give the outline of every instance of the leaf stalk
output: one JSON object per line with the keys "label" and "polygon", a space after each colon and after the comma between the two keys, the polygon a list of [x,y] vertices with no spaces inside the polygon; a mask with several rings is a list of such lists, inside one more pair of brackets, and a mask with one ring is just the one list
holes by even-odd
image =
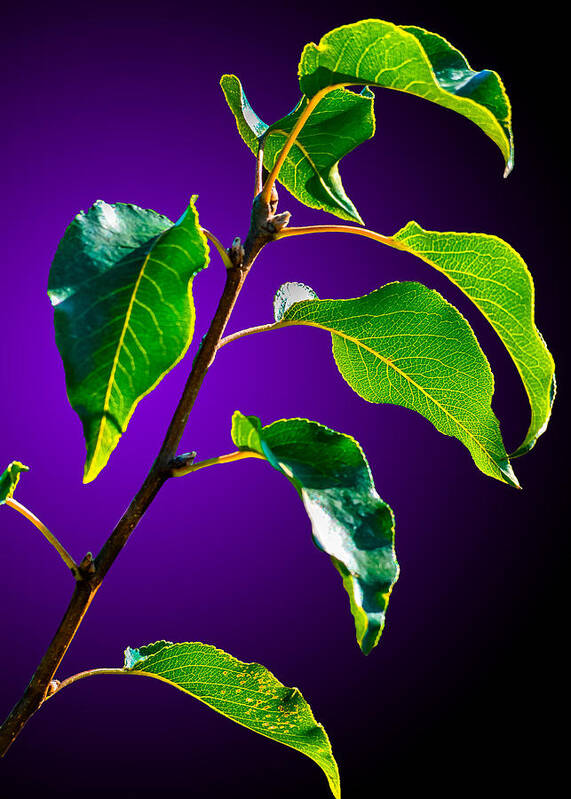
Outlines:
{"label": "leaf stalk", "polygon": [[20,513],[38,529],[60,556],[64,563],[69,568],[76,579],[80,578],[80,571],[78,566],[73,558],[61,543],[41,521],[38,517],[22,504],[12,497],[5,500],[5,504]]}
{"label": "leaf stalk", "polygon": [[275,240],[296,236],[318,233],[349,233],[362,236],[393,247],[401,248],[398,243],[392,238],[378,233],[369,229],[348,225],[330,224],[332,225],[321,225],[292,227],[284,228],[275,235]]}
{"label": "leaf stalk", "polygon": [[269,203],[273,187],[281,169],[291,149],[304,126],[315,109],[324,96],[335,89],[342,88],[344,84],[338,84],[325,87],[316,93],[309,101],[290,132],[280,153],[269,175],[266,180],[261,193],[261,198],[265,203]]}
{"label": "leaf stalk", "polygon": [[214,245],[221,257],[223,262],[227,269],[232,269],[233,264],[226,250],[223,246],[219,239],[213,234],[205,228],[201,228],[203,233],[210,242]]}
{"label": "leaf stalk", "polygon": [[230,463],[249,458],[257,458],[265,460],[264,456],[254,452],[238,450],[234,452],[192,464],[192,465],[179,468],[174,468],[170,474],[174,477],[182,477],[200,469],[215,465]]}

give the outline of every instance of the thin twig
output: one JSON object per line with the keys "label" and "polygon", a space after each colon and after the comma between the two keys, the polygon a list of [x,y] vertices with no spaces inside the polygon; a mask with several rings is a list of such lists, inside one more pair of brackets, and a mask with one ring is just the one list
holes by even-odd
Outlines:
{"label": "thin twig", "polygon": [[227,269],[224,290],[208,331],[202,342],[180,400],[171,421],[157,457],[140,489],[110,535],[94,562],[88,557],[79,567],[80,576],[70,603],[56,632],[26,690],[0,729],[0,756],[4,756],[27,722],[48,697],[52,680],[101,583],[149,506],[164,483],[170,476],[170,464],[180,443],[189,415],[205,376],[215,356],[217,348],[248,272],[261,249],[272,237],[266,229],[271,213],[270,206],[257,201],[250,228],[240,260]]}
{"label": "thin twig", "polygon": [[256,163],[255,191],[254,192],[255,197],[261,193],[263,186],[264,166],[263,162],[264,154],[264,141],[262,138],[259,142]]}

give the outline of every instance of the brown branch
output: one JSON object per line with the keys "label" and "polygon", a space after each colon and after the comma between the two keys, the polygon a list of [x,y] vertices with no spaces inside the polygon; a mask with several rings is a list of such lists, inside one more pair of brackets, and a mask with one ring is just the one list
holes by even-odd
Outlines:
{"label": "brown branch", "polygon": [[88,554],[80,566],[76,586],[69,605],[57,630],[26,690],[0,729],[0,757],[4,756],[21,730],[50,694],[52,680],[101,583],[149,506],[164,483],[172,474],[172,464],[191,411],[206,374],[214,359],[219,344],[247,274],[259,252],[287,222],[288,214],[274,218],[274,210],[271,205],[255,198],[250,229],[244,247],[237,240],[230,253],[232,267],[227,270],[226,283],[218,307],[196,357],[181,398],[172,418],[158,455],[143,484],[95,559]]}

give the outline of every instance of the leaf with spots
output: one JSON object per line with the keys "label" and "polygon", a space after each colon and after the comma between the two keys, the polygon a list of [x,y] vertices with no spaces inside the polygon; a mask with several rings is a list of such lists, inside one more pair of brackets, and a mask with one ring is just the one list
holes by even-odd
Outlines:
{"label": "leaf with spots", "polygon": [[265,667],[256,663],[246,663],[213,646],[200,643],[173,643],[162,641],[137,649],[127,648],[123,673],[157,678],[194,697],[222,715],[251,730],[303,753],[321,767],[327,778],[332,794],[338,799],[340,795],[339,774],[328,737],[322,725],[316,722],[310,707],[297,688],[286,687]]}
{"label": "leaf with spots", "polygon": [[69,401],[82,421],[87,450],[84,481],[89,482],[99,474],[126,428],[138,402],[155,387],[185,354],[193,335],[195,312],[191,291],[193,277],[208,264],[208,243],[199,225],[194,196],[187,210],[176,224],[153,211],[122,203],[112,205],[99,201],[85,213],[80,213],[69,226],[57,250],[50,273],[48,291],[55,313],[56,341],[64,364]]}
{"label": "leaf with spots", "polygon": [[[344,89],[335,90],[326,95],[313,111],[288,155],[280,171],[279,180],[294,197],[307,206],[327,211],[343,219],[362,222],[360,215],[344,190],[338,170],[339,161],[360,144],[375,135],[374,96],[366,87],[360,94]],[[253,153],[257,154],[262,139],[264,148],[264,165],[270,172],[288,136],[307,105],[307,98],[303,97],[291,113],[268,127],[251,108],[238,78],[233,75],[223,75],[221,85],[228,104],[235,117],[240,135]]]}
{"label": "leaf with spots", "polygon": [[22,472],[29,471],[29,467],[17,461],[12,461],[0,476],[0,505],[5,504],[7,500],[12,498]]}
{"label": "leaf with spots", "polygon": [[305,419],[284,419],[262,427],[259,418],[235,412],[232,423],[232,439],[240,450],[249,450],[265,457],[275,469],[289,479],[297,490],[312,524],[313,539],[318,548],[326,552],[341,575],[350,600],[351,611],[354,617],[358,643],[365,654],[369,653],[378,642],[384,627],[386,611],[392,589],[397,579],[399,570],[394,547],[394,517],[390,508],[377,494],[368,463],[358,442],[352,437]]}
{"label": "leaf with spots", "polygon": [[349,85],[379,86],[418,96],[461,114],[477,125],[497,144],[505,160],[505,175],[509,174],[513,166],[513,141],[510,103],[499,75],[490,70],[473,71],[464,56],[443,37],[415,26],[400,26],[377,19],[369,19],[337,28],[324,35],[318,44],[310,43],[304,48],[298,68],[301,91],[310,98],[330,86]]}
{"label": "leaf with spots", "polygon": [[415,222],[411,222],[385,242],[415,255],[444,274],[470,298],[488,320],[508,350],[519,372],[530,402],[531,420],[525,439],[513,456],[518,456],[530,450],[547,427],[555,394],[554,361],[534,322],[534,287],[532,278],[523,259],[510,245],[498,237],[485,234],[426,231]]}
{"label": "leaf with spots", "polygon": [[[333,354],[341,374],[356,393],[370,402],[401,405],[422,414],[443,434],[455,437],[469,449],[475,463],[482,472],[515,486],[519,486],[503,444],[498,421],[491,408],[494,383],[491,369],[469,325],[462,315],[437,292],[415,282],[394,282],[362,297],[343,300],[306,300],[292,304],[272,329],[298,325],[320,328],[332,334]],[[287,293],[287,285],[280,290]]]}

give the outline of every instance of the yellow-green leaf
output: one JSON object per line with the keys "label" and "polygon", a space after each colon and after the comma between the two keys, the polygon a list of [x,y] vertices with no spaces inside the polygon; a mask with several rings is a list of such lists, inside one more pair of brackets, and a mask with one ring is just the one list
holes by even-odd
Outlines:
{"label": "yellow-green leaf", "polygon": [[[327,211],[343,219],[362,222],[360,215],[344,190],[338,168],[339,161],[360,144],[373,136],[375,129],[373,93],[366,88],[360,93],[340,89],[330,92],[316,107],[303,128],[280,170],[279,181],[299,201],[310,207]],[[291,113],[269,126],[264,123],[251,108],[238,78],[232,74],[221,77],[221,86],[228,104],[235,117],[239,133],[252,152],[257,155],[259,145],[263,140],[264,154],[264,165],[270,172],[292,129],[307,105],[307,98],[302,98]]]}
{"label": "yellow-green leaf", "polygon": [[17,461],[12,461],[0,476],[0,505],[5,504],[6,500],[11,499],[18,483],[22,472],[29,471],[29,467]]}
{"label": "yellow-green leaf", "polygon": [[534,322],[534,287],[531,275],[520,255],[507,243],[498,237],[485,234],[426,231],[415,222],[411,222],[385,242],[415,255],[444,274],[470,298],[488,320],[501,339],[517,367],[529,399],[531,410],[531,422],[525,439],[513,455],[518,456],[531,449],[548,425],[555,392],[554,361]]}
{"label": "yellow-green leaf", "polygon": [[421,413],[443,434],[455,437],[468,448],[476,465],[485,473],[514,486],[518,483],[505,450],[498,422],[491,408],[494,384],[491,369],[469,325],[462,315],[437,292],[418,282],[390,283],[364,297],[342,300],[306,300],[290,305],[274,329],[292,325],[305,325],[324,329],[332,335],[334,358],[342,375],[355,392],[370,402],[398,404]]}
{"label": "yellow-green leaf", "polygon": [[310,43],[304,48],[298,68],[301,91],[310,98],[326,87],[344,85],[373,85],[396,90],[418,96],[455,111],[478,125],[499,147],[504,157],[506,176],[513,168],[513,144],[510,103],[499,75],[490,70],[473,71],[464,56],[443,37],[415,26],[400,26],[377,19],[369,19],[337,28],[324,35],[318,44]]}
{"label": "yellow-green leaf", "polygon": [[216,647],[200,643],[175,643],[161,641],[136,649],[128,648],[125,653],[124,673],[156,678],[194,697],[222,715],[259,734],[299,751],[314,761],[324,772],[333,795],[338,799],[340,795],[339,774],[328,737],[322,725],[316,722],[310,707],[298,689],[286,687],[268,670],[260,664],[243,662]]}

